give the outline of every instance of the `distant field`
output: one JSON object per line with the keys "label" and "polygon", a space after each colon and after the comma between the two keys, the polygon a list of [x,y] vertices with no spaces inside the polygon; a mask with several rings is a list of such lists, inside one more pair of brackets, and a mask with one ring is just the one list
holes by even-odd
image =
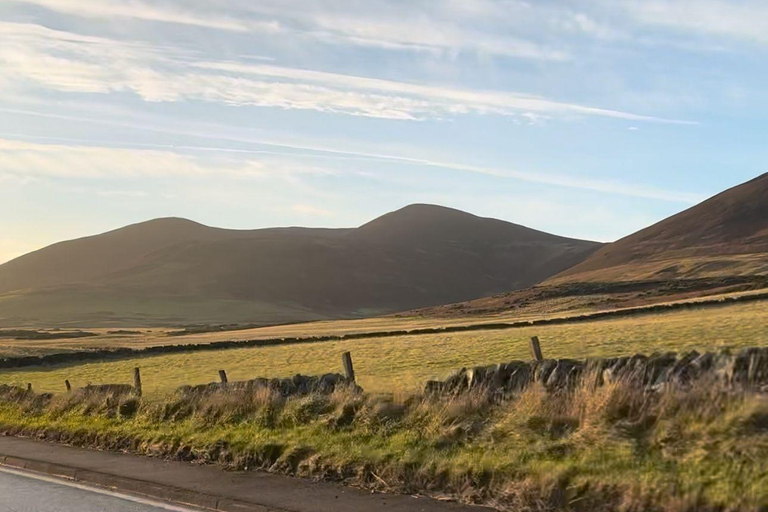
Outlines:
{"label": "distant field", "polygon": [[440,377],[457,368],[528,358],[527,340],[534,335],[541,337],[546,357],[566,357],[609,356],[638,352],[708,350],[730,347],[761,346],[768,344],[768,300],[713,308],[686,310],[649,316],[645,315],[581,323],[514,329],[343,341],[174,354],[105,362],[3,371],[0,375],[0,383],[32,383],[36,391],[63,391],[65,378],[77,387],[90,383],[130,382],[133,367],[141,366],[146,394],[157,396],[171,392],[180,385],[217,381],[217,370],[226,369],[231,381],[263,376],[289,376],[296,373],[315,374],[341,370],[340,354],[348,350],[352,352],[360,384],[370,392],[413,391],[427,379]]}
{"label": "distant field", "polygon": [[[82,327],[84,331],[97,334],[97,336],[73,339],[15,339],[3,336],[0,329],[0,357],[36,356],[54,353],[123,348],[139,349],[152,346],[194,344],[288,337],[304,337],[381,332],[498,323],[508,323],[568,317],[601,311],[621,310],[624,304],[619,300],[612,308],[610,302],[596,307],[594,301],[596,296],[553,298],[521,309],[510,309],[500,312],[480,313],[476,311],[466,314],[394,316],[347,320],[319,321],[224,331],[192,333],[181,336],[169,336],[179,328],[138,327],[128,325],[121,327],[99,328]],[[766,289],[753,291],[716,294],[709,297],[691,297],[684,300],[666,301],[658,299],[632,303],[632,307],[644,307],[648,305],[743,297],[757,294],[765,295]],[[41,331],[52,334],[55,332],[38,325]]]}
{"label": "distant field", "polygon": [[[244,329],[189,334],[181,336],[169,336],[177,328],[143,328],[139,327],[107,328],[83,328],[84,331],[98,333],[95,337],[75,339],[21,340],[0,337],[0,357],[8,357],[32,355],[43,355],[51,353],[126,347],[137,349],[151,346],[208,343],[236,340],[265,339],[283,337],[303,337],[417,329],[483,323],[536,319],[563,315],[563,313],[554,313],[550,315],[543,315],[531,312],[526,314],[486,315],[477,315],[444,319],[409,317],[387,317],[353,320],[320,321]],[[119,331],[133,331],[133,334],[115,333]]]}

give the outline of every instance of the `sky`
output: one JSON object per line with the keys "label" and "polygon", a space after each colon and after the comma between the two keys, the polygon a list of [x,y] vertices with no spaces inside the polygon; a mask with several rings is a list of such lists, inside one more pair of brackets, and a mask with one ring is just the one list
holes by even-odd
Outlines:
{"label": "sky", "polygon": [[214,226],[243,229],[288,225],[351,227],[411,203],[439,204],[567,236],[603,241],[618,239],[767,171],[768,67],[768,4],[763,0],[221,0],[0,0],[0,263],[61,240],[85,236],[158,217],[181,216]]}

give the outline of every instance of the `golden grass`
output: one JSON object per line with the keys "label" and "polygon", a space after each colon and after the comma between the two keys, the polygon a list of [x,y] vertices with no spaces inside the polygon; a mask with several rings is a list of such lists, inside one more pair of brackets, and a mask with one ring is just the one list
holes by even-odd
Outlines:
{"label": "golden grass", "polygon": [[[99,334],[93,337],[70,339],[32,340],[18,340],[0,337],[0,357],[38,356],[52,353],[121,348],[139,349],[159,345],[196,344],[287,337],[306,337],[394,331],[496,323],[528,321],[576,316],[596,312],[595,304],[606,298],[600,294],[574,297],[564,297],[537,302],[522,309],[512,309],[497,313],[436,316],[395,316],[360,319],[317,321],[225,331],[196,333],[182,336],[169,336],[176,328],[147,327],[126,325],[121,327],[97,328],[81,327],[82,330]],[[765,293],[766,289],[756,291],[723,293],[710,296],[668,301],[656,298],[647,304],[668,304],[692,302],[704,300],[736,298]],[[622,307],[605,305],[599,311],[613,310],[618,311]],[[137,333],[127,334],[113,333],[117,331],[133,331]],[[37,329],[47,330],[43,325]]]}
{"label": "golden grass", "polygon": [[[583,313],[587,308],[573,308],[569,304],[566,308],[550,307],[550,313],[542,314],[539,310],[522,312],[514,311],[498,314],[459,316],[444,318],[409,316],[394,316],[357,319],[317,321],[213,332],[194,333],[181,336],[170,336],[169,333],[180,330],[176,328],[126,326],[118,327],[79,328],[99,335],[93,337],[73,339],[23,340],[0,338],[0,356],[11,357],[30,355],[43,355],[49,353],[126,347],[136,349],[161,345],[192,344],[286,337],[307,337],[405,330],[500,322],[512,322],[568,316]],[[138,331],[132,334],[120,334],[115,331]],[[43,325],[37,329],[48,330]],[[32,329],[29,327],[18,327],[22,329]]]}
{"label": "golden grass", "polygon": [[141,367],[145,394],[156,397],[167,394],[180,385],[217,381],[217,371],[225,368],[231,381],[258,377],[290,376],[297,373],[318,374],[341,371],[340,354],[347,350],[352,352],[360,385],[372,392],[412,391],[422,386],[425,380],[441,377],[458,368],[528,358],[528,339],[535,334],[542,339],[545,357],[562,358],[577,358],[621,355],[638,352],[650,354],[659,351],[713,350],[728,347],[765,346],[768,342],[768,301],[725,306],[563,325],[542,326],[527,328],[358,340],[183,353],[123,360],[1,371],[0,383],[33,384],[35,390],[41,392],[64,391],[64,380],[68,378],[75,387],[100,383],[130,383],[134,366]]}

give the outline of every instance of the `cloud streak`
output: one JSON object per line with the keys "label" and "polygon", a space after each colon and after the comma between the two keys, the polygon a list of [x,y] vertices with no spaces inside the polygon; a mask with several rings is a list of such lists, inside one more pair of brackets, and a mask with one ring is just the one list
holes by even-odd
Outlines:
{"label": "cloud streak", "polygon": [[[409,3],[373,1],[365,2],[363,10],[354,5],[320,0],[262,0],[258,2],[231,0],[217,4],[215,10],[205,3],[161,0],[151,2],[132,0],[23,0],[28,4],[34,4],[65,15],[110,20],[117,17],[150,22],[159,22],[227,31],[272,34],[281,34],[289,38],[333,45],[356,46],[397,51],[427,52],[435,54],[448,54],[464,52],[548,61],[563,61],[571,57],[562,50],[549,48],[531,40],[508,35],[501,31],[490,32],[483,27],[469,27],[456,18],[453,2],[427,2],[415,0]],[[516,12],[520,12],[523,3],[506,1],[507,7],[516,6]],[[471,12],[465,8],[463,14]]]}
{"label": "cloud streak", "polygon": [[419,103],[412,103],[411,107],[415,111],[432,109],[447,114],[460,114],[467,113],[509,115],[517,113],[577,114],[631,120],[677,124],[697,124],[689,121],[661,118],[614,110],[555,101],[538,96],[507,92],[470,90],[424,85],[292,68],[283,68],[266,65],[254,65],[226,62],[213,63],[203,62],[194,65],[200,68],[217,70],[235,74],[295,80],[316,85],[330,91],[334,87],[348,90],[369,91],[391,94],[400,99],[411,98],[418,99]]}
{"label": "cloud streak", "polygon": [[[235,177],[255,177],[281,173],[287,176],[302,174],[330,175],[335,173],[323,167],[298,163],[294,160],[334,157],[342,159],[359,158],[383,161],[393,164],[450,170],[533,183],[608,194],[690,204],[698,203],[704,199],[700,194],[672,191],[640,184],[615,181],[594,180],[557,174],[523,171],[499,167],[477,166],[465,163],[416,158],[389,154],[349,151],[310,145],[286,145],[274,142],[243,139],[229,139],[238,142],[247,142],[279,147],[295,151],[312,151],[320,154],[294,154],[210,146],[185,146],[183,150],[226,154],[234,152],[247,157],[236,162],[214,158],[202,160],[172,151],[73,145],[77,140],[67,139],[72,145],[30,143],[0,138],[0,178],[5,173],[12,176],[105,177],[186,175],[217,175]],[[248,159],[247,154],[288,156],[288,160],[271,160],[267,163]]]}
{"label": "cloud streak", "polygon": [[190,177],[211,175],[237,177],[257,177],[266,175],[266,166],[262,163],[251,159],[237,162],[225,159],[205,159],[192,157],[175,152],[145,149],[141,150],[81,145],[47,144],[30,143],[17,140],[0,139],[0,176],[21,177],[111,179],[145,177]]}
{"label": "cloud streak", "polygon": [[169,23],[214,29],[243,32],[255,29],[261,29],[275,32],[280,29],[278,23],[258,22],[246,23],[233,17],[223,17],[211,12],[203,12],[192,10],[181,5],[174,5],[173,3],[112,0],[91,1],[87,0],[26,0],[25,3],[37,5],[56,12],[83,17],[110,20],[116,18],[125,18],[143,21]]}
{"label": "cloud streak", "polygon": [[148,102],[174,102],[190,100],[236,106],[250,106],[317,111],[327,113],[395,120],[426,120],[465,115],[540,116],[592,116],[637,121],[683,124],[694,124],[689,122],[558,101],[531,95],[508,92],[467,90],[442,86],[418,84],[294,68],[223,61],[194,62],[191,56],[179,51],[157,50],[149,46],[59,31],[32,24],[0,23],[0,33],[7,42],[0,50],[0,70],[9,89],[23,90],[33,83],[39,87],[64,92],[100,93],[131,92]]}
{"label": "cloud streak", "polygon": [[629,15],[637,24],[661,27],[684,33],[696,33],[761,44],[768,44],[768,6],[765,2],[758,0],[725,1],[721,0],[629,0],[620,2],[610,2],[613,8],[617,7]]}
{"label": "cloud streak", "polygon": [[335,215],[334,212],[328,209],[318,207],[306,204],[294,204],[290,209],[292,212],[312,217],[332,217]]}

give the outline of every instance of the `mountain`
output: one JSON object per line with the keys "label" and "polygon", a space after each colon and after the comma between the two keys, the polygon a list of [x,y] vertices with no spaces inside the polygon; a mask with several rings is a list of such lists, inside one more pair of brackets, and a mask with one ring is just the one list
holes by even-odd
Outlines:
{"label": "mountain", "polygon": [[56,244],[0,265],[0,325],[159,325],[201,323],[270,323],[317,319],[367,316],[470,299],[533,285],[579,262],[599,248],[601,244],[559,237],[499,220],[482,218],[460,211],[433,205],[411,205],[353,229],[276,228],[253,230],[221,230],[178,218],[157,219],[94,236]]}
{"label": "mountain", "polygon": [[583,262],[559,274],[549,281],[554,283],[577,282],[681,279],[763,275],[768,274],[768,172],[758,178],[728,190],[694,207],[600,249]]}
{"label": "mountain", "polygon": [[724,293],[763,289],[768,286],[768,173],[758,178],[726,191],[700,204],[629,236],[595,251],[583,261],[530,288],[520,289],[462,302],[418,309],[403,314],[437,317],[508,314],[546,315],[575,311],[590,311],[643,306],[662,302],[689,299]]}

